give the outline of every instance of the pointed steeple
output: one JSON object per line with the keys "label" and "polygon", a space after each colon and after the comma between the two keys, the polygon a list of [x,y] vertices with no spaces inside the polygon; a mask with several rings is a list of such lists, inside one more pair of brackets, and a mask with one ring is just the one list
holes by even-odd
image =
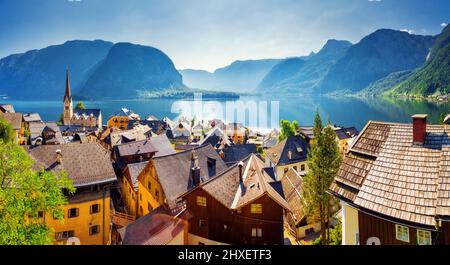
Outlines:
{"label": "pointed steeple", "polygon": [[69,98],[70,100],[71,96],[70,86],[69,73],[69,69],[67,65],[66,72],[66,83],[65,94],[64,99]]}

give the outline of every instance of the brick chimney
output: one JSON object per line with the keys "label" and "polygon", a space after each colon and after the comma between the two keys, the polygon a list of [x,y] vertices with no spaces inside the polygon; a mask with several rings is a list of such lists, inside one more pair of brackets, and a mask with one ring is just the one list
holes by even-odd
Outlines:
{"label": "brick chimney", "polygon": [[413,144],[416,145],[422,145],[425,143],[426,135],[426,130],[427,124],[426,126],[427,115],[425,114],[417,114],[412,116],[413,122]]}
{"label": "brick chimney", "polygon": [[62,162],[62,156],[61,151],[62,150],[58,149],[56,151],[56,163],[61,164]]}
{"label": "brick chimney", "polygon": [[239,172],[239,179],[241,184],[243,181],[243,171],[242,173],[244,164],[241,160],[238,164]]}

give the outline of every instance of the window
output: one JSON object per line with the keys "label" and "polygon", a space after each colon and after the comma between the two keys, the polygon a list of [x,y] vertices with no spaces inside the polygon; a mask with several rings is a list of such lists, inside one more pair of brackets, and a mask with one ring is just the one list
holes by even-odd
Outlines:
{"label": "window", "polygon": [[199,227],[202,228],[206,226],[206,220],[202,219],[200,219],[199,222]]}
{"label": "window", "polygon": [[98,204],[94,204],[90,206],[90,213],[92,214],[99,213],[100,211],[100,205]]}
{"label": "window", "polygon": [[396,233],[396,239],[400,241],[407,242],[409,243],[410,242],[409,237],[409,228],[405,226],[399,225],[395,225]]}
{"label": "window", "polygon": [[420,245],[432,245],[431,231],[418,230],[417,231],[417,244]]}
{"label": "window", "polygon": [[262,204],[251,204],[251,213],[254,214],[262,214]]}
{"label": "window", "polygon": [[149,181],[148,180],[147,187],[149,191],[150,193],[151,191],[151,182]]}
{"label": "window", "polygon": [[68,210],[68,218],[73,218],[78,217],[79,212],[78,208],[72,208]]}
{"label": "window", "polygon": [[297,166],[293,166],[293,168],[296,172],[297,170]]}
{"label": "window", "polygon": [[197,205],[201,206],[206,207],[206,197],[201,196],[197,196]]}
{"label": "window", "polygon": [[42,211],[38,211],[38,218],[43,218],[44,216],[44,212]]}
{"label": "window", "polygon": [[262,228],[252,228],[251,232],[251,236],[254,238],[262,238]]}
{"label": "window", "polygon": [[303,163],[301,166],[301,171],[305,171],[305,165]]}
{"label": "window", "polygon": [[139,198],[142,202],[142,193],[139,193]]}
{"label": "window", "polygon": [[95,226],[91,226],[89,229],[89,234],[91,235],[95,235],[99,233],[100,233],[100,225],[94,225]]}
{"label": "window", "polygon": [[156,188],[155,190],[155,197],[158,202],[159,199],[159,192]]}
{"label": "window", "polygon": [[150,203],[148,203],[147,208],[150,213],[153,209],[153,208]]}
{"label": "window", "polygon": [[55,239],[58,240],[62,240],[67,239],[71,237],[74,237],[74,231],[72,230],[68,231],[59,232],[55,233]]}
{"label": "window", "polygon": [[284,173],[286,174],[288,172],[288,168],[284,168]]}

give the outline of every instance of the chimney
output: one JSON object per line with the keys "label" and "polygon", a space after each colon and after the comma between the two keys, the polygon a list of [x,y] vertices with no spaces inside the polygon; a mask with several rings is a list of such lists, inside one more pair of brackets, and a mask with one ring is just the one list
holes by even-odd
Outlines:
{"label": "chimney", "polygon": [[62,156],[61,151],[62,150],[58,149],[56,151],[56,163],[61,164],[62,162]]}
{"label": "chimney", "polygon": [[191,171],[192,175],[192,179],[194,186],[198,186],[200,183],[200,168],[199,166],[196,166],[192,167]]}
{"label": "chimney", "polygon": [[425,143],[426,133],[426,123],[427,115],[425,114],[417,114],[412,116],[413,122],[413,144],[416,145],[422,145]]}
{"label": "chimney", "polygon": [[244,164],[241,160],[238,164],[239,172],[239,178],[241,184],[243,181],[243,172],[242,172]]}
{"label": "chimney", "polygon": [[288,152],[288,159],[291,160],[292,160],[292,152],[290,149]]}

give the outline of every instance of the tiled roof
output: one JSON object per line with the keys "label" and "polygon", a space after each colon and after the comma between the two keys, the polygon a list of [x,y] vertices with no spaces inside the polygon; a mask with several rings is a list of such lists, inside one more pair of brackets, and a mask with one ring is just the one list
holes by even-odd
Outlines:
{"label": "tiled roof", "polygon": [[119,229],[119,234],[122,236],[122,245],[166,245],[187,228],[187,224],[180,218],[171,215],[161,206],[144,216],[139,218],[125,227]]}
{"label": "tiled roof", "polygon": [[9,113],[11,112],[4,113],[0,112],[0,118],[4,118],[5,120],[11,124],[14,130],[18,130],[21,128],[22,122],[22,113]]}
{"label": "tiled roof", "polygon": [[335,194],[351,201],[358,206],[392,218],[429,226],[435,226],[435,215],[450,215],[449,155],[450,141],[449,133],[450,128],[443,125],[427,125],[426,141],[423,146],[413,145],[413,128],[411,124],[404,124],[369,122],[353,144],[348,157],[346,157],[330,189]]}
{"label": "tiled roof", "polygon": [[214,147],[217,147],[223,141],[224,144],[227,145],[231,145],[231,142],[224,132],[218,127],[215,127],[211,129],[206,135],[199,143],[199,145],[210,144]]}
{"label": "tiled roof", "polygon": [[[191,170],[194,166],[193,152],[197,156],[201,179],[206,181],[227,169],[227,167],[223,161],[211,145],[203,145],[189,150],[166,156],[157,157],[152,160],[155,166],[158,179],[161,184],[163,191],[171,208],[175,204],[179,196],[180,196],[195,187],[192,181],[192,174]],[[215,161],[215,165],[211,163]]]}
{"label": "tiled roof", "polygon": [[27,114],[23,114],[23,120],[26,122],[37,122],[42,121],[41,117],[40,117],[39,113],[25,113]]}
{"label": "tiled roof", "polygon": [[240,161],[247,157],[251,154],[258,154],[257,152],[257,148],[255,144],[239,144],[241,145],[236,145],[228,146],[220,150],[219,153],[221,150],[224,154],[223,161],[224,159],[225,163],[229,165]]}
{"label": "tiled roof", "polygon": [[127,165],[129,175],[131,183],[136,191],[137,191],[138,187],[138,177],[144,168],[145,168],[148,163],[148,161],[144,161],[146,162],[142,162],[130,164]]}
{"label": "tiled roof", "polygon": [[302,190],[303,178],[291,167],[286,174],[285,174],[281,180],[284,197],[288,203],[292,212],[292,214],[296,223],[300,222],[304,218]]}
{"label": "tiled roof", "polygon": [[243,165],[242,172],[243,172],[242,183],[240,182],[239,175],[239,167],[237,163],[231,167],[226,171],[200,186],[203,189],[229,209],[238,209],[259,198],[264,195],[268,195],[270,197],[285,209],[290,210],[289,206],[285,199],[279,194],[271,184],[274,180],[264,171],[264,164],[262,160],[258,158],[255,154],[252,154],[242,161]]}
{"label": "tiled roof", "polygon": [[149,139],[151,143],[155,148],[158,151],[155,155],[155,157],[165,156],[170,155],[176,153],[172,145],[166,135],[162,134],[163,135],[159,135],[153,136]]}
{"label": "tiled roof", "polygon": [[3,113],[3,111],[5,112],[14,113],[15,111],[14,107],[12,106],[14,105],[8,104],[2,104],[0,105],[0,109]]}
{"label": "tiled roof", "polygon": [[119,156],[123,157],[124,156],[137,155],[150,153],[154,153],[158,151],[153,145],[151,141],[152,140],[147,139],[145,140],[130,142],[126,143],[115,146],[117,150]]}
{"label": "tiled roof", "polygon": [[[308,142],[300,135],[291,136],[280,142],[276,145],[274,147],[270,148],[266,151],[266,157],[270,159],[275,165],[286,165],[303,161],[305,161],[310,147]],[[289,152],[292,155],[289,158]]]}
{"label": "tiled roof", "polygon": [[115,130],[110,132],[109,137],[111,146],[113,147],[122,143],[122,136],[125,135],[125,137],[133,138],[137,141],[144,140],[148,138],[148,134],[151,132],[151,128],[149,126],[145,125],[137,125],[139,126],[135,126],[132,130],[120,131],[122,130]]}
{"label": "tiled roof", "polygon": [[88,117],[86,116],[91,116],[91,115],[97,118],[100,116],[101,112],[101,110],[99,109],[74,109],[73,112],[74,116],[83,116]]}
{"label": "tiled roof", "polygon": [[354,127],[350,127],[346,128],[340,128],[335,130],[335,132],[339,140],[348,139],[355,137],[359,134],[359,131]]}
{"label": "tiled roof", "polygon": [[[74,186],[81,186],[112,181],[116,180],[116,176],[112,166],[109,152],[101,146],[96,143],[89,143],[85,144],[63,145],[43,145],[35,147],[26,147],[26,149],[31,158],[36,161],[37,168],[41,166],[45,169],[57,172],[65,170],[73,181]],[[56,150],[61,150],[62,158],[62,163],[60,164],[56,163]]]}

